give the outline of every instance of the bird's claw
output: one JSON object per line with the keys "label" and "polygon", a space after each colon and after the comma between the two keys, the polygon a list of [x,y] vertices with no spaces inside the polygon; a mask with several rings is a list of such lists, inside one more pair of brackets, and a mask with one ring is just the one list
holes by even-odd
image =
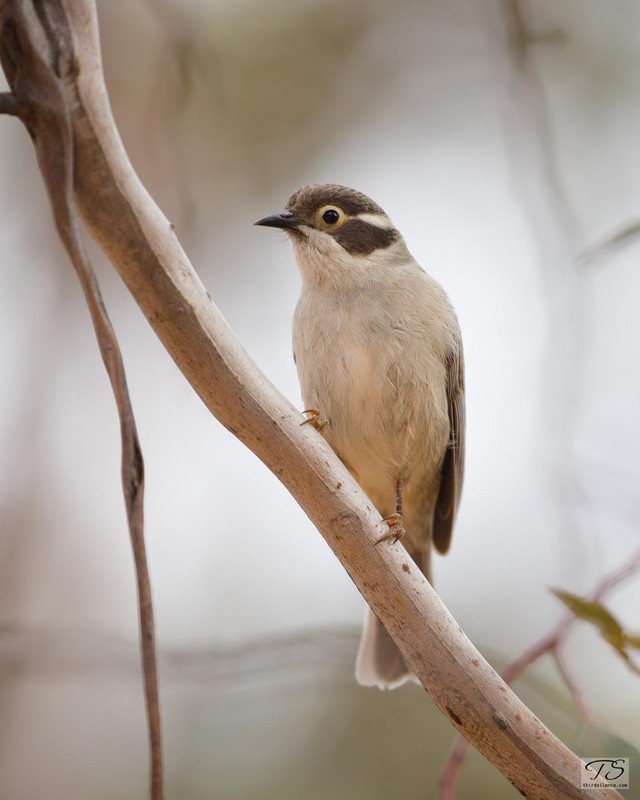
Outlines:
{"label": "bird's claw", "polygon": [[403,524],[402,515],[399,513],[394,513],[383,520],[389,527],[389,531],[375,542],[375,545],[381,544],[382,542],[390,540],[392,544],[397,543],[400,538],[405,535],[406,530]]}
{"label": "bird's claw", "polygon": [[306,414],[310,416],[299,424],[304,425],[309,424],[315,428],[319,432],[320,432],[329,425],[329,420],[320,420],[320,411],[316,409],[307,409],[302,412],[302,414]]}

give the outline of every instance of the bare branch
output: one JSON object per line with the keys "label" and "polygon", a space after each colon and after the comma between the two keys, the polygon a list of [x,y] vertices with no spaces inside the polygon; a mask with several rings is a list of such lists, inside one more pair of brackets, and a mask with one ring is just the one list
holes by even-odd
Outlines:
{"label": "bare branch", "polygon": [[[550,632],[530,647],[503,670],[501,675],[506,684],[510,684],[519,678],[525,670],[547,654],[551,654],[554,658],[559,671],[579,712],[589,727],[591,737],[595,737],[595,727],[592,715],[584,699],[583,692],[575,680],[564,656],[564,647],[569,628],[580,619],[570,610]],[[448,758],[441,772],[439,782],[439,800],[455,800],[455,788],[466,753],[470,746],[469,742],[460,735],[456,740]],[[640,550],[626,564],[603,578],[588,598],[596,603],[626,580],[638,574],[640,570]],[[633,672],[640,675],[640,669],[628,658],[625,662]]]}
{"label": "bare branch", "polygon": [[462,765],[468,749],[472,746],[469,741],[462,736],[458,736],[455,740],[454,745],[446,762],[440,774],[438,785],[438,800],[456,800],[456,794],[455,789]]}
{"label": "bare branch", "polygon": [[622,226],[601,240],[592,245],[585,250],[578,256],[577,261],[578,265],[593,266],[603,258],[618,249],[635,241],[640,234],[640,221],[635,220],[628,223]]}
{"label": "bare branch", "polygon": [[610,592],[631,577],[640,572],[640,549],[626,564],[603,579],[599,584],[590,597],[591,600],[595,602],[602,600],[604,596]]}
{"label": "bare branch", "polygon": [[552,652],[558,670],[568,689],[579,714],[585,721],[587,725],[592,739],[595,739],[595,723],[591,712],[584,698],[584,693],[573,675],[572,671],[567,662],[565,652],[565,643],[564,638],[557,642]]}
{"label": "bare branch", "polygon": [[[94,4],[88,0],[59,0],[64,11],[56,20],[56,31],[42,44],[55,53],[62,38],[75,68],[61,73],[74,136],[74,186],[77,204],[91,232],[111,259],[162,342],[209,409],[279,477],[320,530],[368,602],[399,645],[407,661],[442,712],[525,796],[541,800],[620,797],[614,790],[579,789],[579,761],[505,685],[469,641],[420,572],[412,567],[402,547],[374,547],[381,533],[381,519],[339,460],[314,429],[300,426],[300,416],[249,359],[209,297],[177,241],[172,227],[145,191],[130,164],[113,121],[103,81]],[[30,0],[5,0],[5,7],[32,9]]]}
{"label": "bare branch", "polygon": [[[144,466],[119,345],[103,302],[98,282],[83,246],[73,190],[74,160],[73,132],[63,81],[58,73],[69,74],[75,70],[71,52],[65,49],[65,38],[57,36],[60,30],[60,7],[54,2],[42,7],[39,19],[28,5],[8,1],[2,8],[0,54],[13,88],[13,94],[0,96],[0,109],[19,115],[28,128],[33,140],[41,172],[49,198],[57,230],[78,275],[88,305],[100,350],[112,387],[120,420],[122,455],[121,472],[126,509],[137,577],[142,659],[151,756],[151,798],[161,800],[163,796],[162,746],[152,598],[144,541],[143,501],[144,493]],[[30,32],[46,36],[52,49],[38,50]],[[55,60],[49,64],[46,55],[56,52]]]}

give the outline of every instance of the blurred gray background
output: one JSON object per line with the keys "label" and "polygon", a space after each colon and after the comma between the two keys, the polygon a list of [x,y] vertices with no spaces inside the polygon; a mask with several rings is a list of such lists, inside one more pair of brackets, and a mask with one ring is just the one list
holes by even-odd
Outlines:
{"label": "blurred gray background", "polygon": [[[563,612],[549,585],[584,594],[637,551],[640,510],[640,314],[640,158],[640,7],[631,0],[529,0],[352,0],[215,0],[98,2],[106,78],[117,123],[134,166],[176,230],[199,275],[246,349],[283,393],[301,403],[290,347],[290,323],[300,282],[285,237],[251,226],[261,216],[281,209],[292,190],[310,182],[346,183],[372,196],[392,216],[419,262],[444,285],[460,316],[467,359],[468,455],[463,505],[451,554],[434,565],[439,593],[469,637],[498,668],[545,634]],[[325,543],[276,478],[210,416],[159,343],[112,268],[94,247],[90,249],[124,353],[147,468],[147,537],[158,628],[169,798],[408,800],[435,797],[437,777],[455,733],[417,685],[385,694],[356,686],[352,674],[363,601]],[[55,235],[29,137],[14,119],[0,118],[0,747],[1,800],[143,798],[147,789],[146,739],[138,663],[134,577],[120,488],[117,416],[79,287]],[[515,688],[543,720],[582,755],[624,755],[639,745],[640,682],[585,624],[572,634],[566,654],[597,721],[604,753],[594,753],[551,662],[538,664]],[[517,792],[475,753],[462,770],[459,798],[514,798]],[[609,606],[629,628],[638,631],[639,579],[612,594]]]}

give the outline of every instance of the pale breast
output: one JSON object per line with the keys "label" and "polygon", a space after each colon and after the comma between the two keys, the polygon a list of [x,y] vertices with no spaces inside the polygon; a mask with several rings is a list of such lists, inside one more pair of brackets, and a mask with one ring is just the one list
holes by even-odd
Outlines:
{"label": "pale breast", "polygon": [[406,293],[361,296],[354,302],[346,303],[318,293],[303,292],[294,317],[293,346],[305,406],[317,408],[330,423],[324,433],[329,442],[374,502],[377,495],[389,496],[397,480],[417,479],[431,483],[433,475],[439,468],[449,437],[444,359],[446,332],[439,319],[425,304],[408,303]]}

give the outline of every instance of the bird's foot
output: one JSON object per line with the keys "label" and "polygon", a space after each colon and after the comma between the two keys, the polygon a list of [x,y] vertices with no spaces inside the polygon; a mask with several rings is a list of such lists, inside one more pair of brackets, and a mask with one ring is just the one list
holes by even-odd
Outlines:
{"label": "bird's foot", "polygon": [[380,544],[385,541],[391,540],[391,544],[395,544],[401,537],[405,535],[406,531],[403,523],[402,514],[398,513],[394,513],[383,520],[389,527],[389,531],[375,542],[376,545]]}
{"label": "bird's foot", "polygon": [[310,416],[299,424],[304,425],[309,424],[315,428],[319,432],[320,432],[329,425],[329,420],[320,420],[320,411],[316,409],[306,409],[302,413]]}

